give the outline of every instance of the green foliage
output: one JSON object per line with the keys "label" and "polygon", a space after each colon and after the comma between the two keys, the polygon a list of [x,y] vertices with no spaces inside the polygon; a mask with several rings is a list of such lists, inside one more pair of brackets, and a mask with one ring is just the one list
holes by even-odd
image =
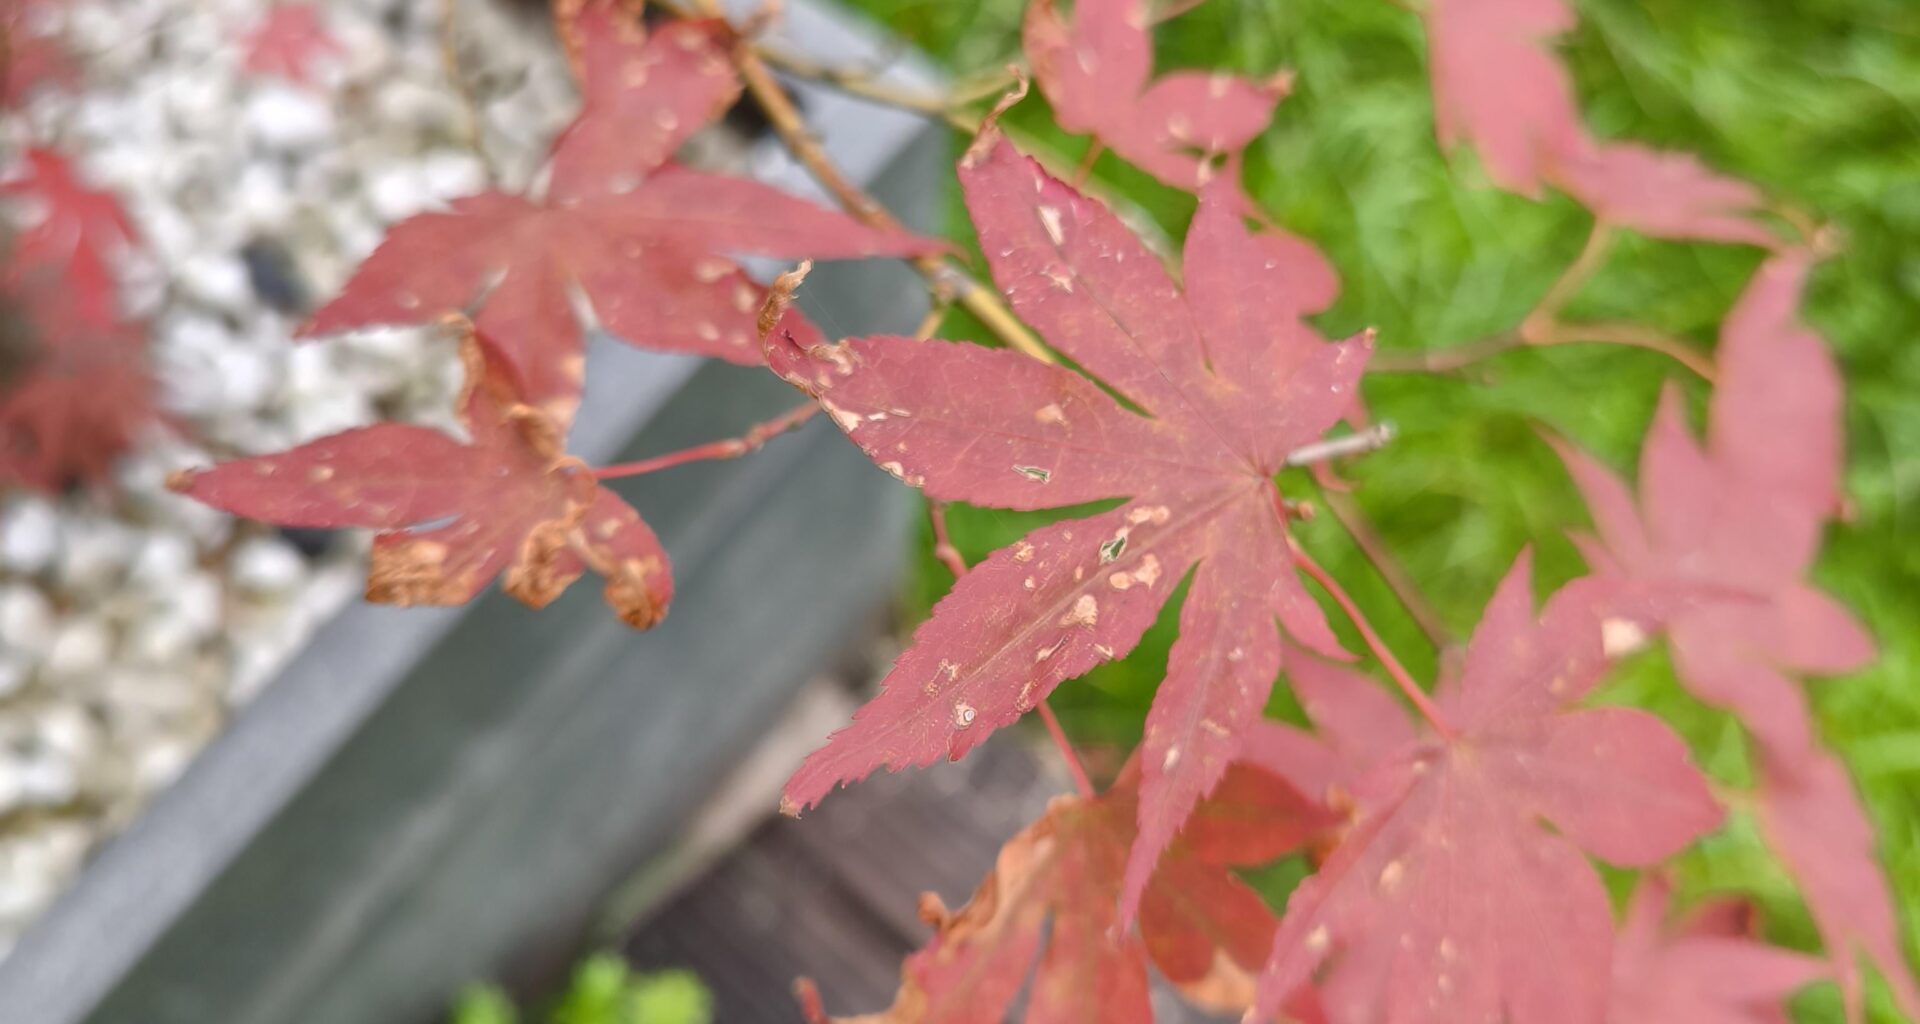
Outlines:
{"label": "green foliage", "polygon": [[[1833,531],[1815,578],[1866,618],[1882,644],[1882,661],[1855,676],[1812,685],[1823,734],[1853,769],[1877,826],[1911,947],[1920,945],[1920,552],[1913,521],[1920,477],[1920,121],[1920,9],[1909,0],[1703,4],[1687,0],[1584,0],[1581,26],[1564,45],[1595,132],[1686,149],[1834,227],[1844,248],[1815,275],[1806,317],[1831,341],[1847,376],[1851,521]],[[1343,275],[1342,300],[1319,321],[1329,336],[1377,326],[1383,350],[1446,348],[1511,329],[1582,246],[1588,217],[1563,196],[1533,201],[1489,188],[1469,154],[1446,157],[1435,143],[1420,21],[1388,0],[1212,0],[1157,31],[1161,65],[1298,71],[1296,89],[1248,157],[1248,188],[1281,222],[1322,246]],[[1454,376],[1369,376],[1368,406],[1402,430],[1394,445],[1342,469],[1385,541],[1454,630],[1463,634],[1515,553],[1531,543],[1550,583],[1580,571],[1563,532],[1586,522],[1578,496],[1534,429],[1544,424],[1629,472],[1662,381],[1677,380],[1698,398],[1701,383],[1662,356],[1615,347],[1573,346],[1511,353]],[[1628,238],[1570,309],[1576,318],[1631,318],[1710,346],[1718,322],[1759,259],[1752,249],[1664,243]],[[1017,51],[1022,0],[855,0],[964,75],[999,68]],[[1053,701],[1074,734],[1090,744],[1136,742],[1174,633],[1172,605],[1133,656],[1060,688]],[[1730,889],[1756,894],[1778,940],[1810,948],[1817,940],[1803,907],[1741,813],[1682,862],[1691,891]],[[1745,782],[1745,747],[1732,720],[1685,697],[1660,651],[1630,661],[1608,697],[1655,708],[1686,735],[1705,767],[1724,782]],[[1305,527],[1302,541],[1342,580],[1414,672],[1431,674],[1434,651],[1336,524],[1322,520]],[[1093,187],[1137,206],[1171,238],[1181,235],[1193,201],[1107,156],[1094,165]],[[955,507],[949,516],[958,546],[973,561],[1047,518]],[[1086,142],[1057,132],[1037,97],[1016,108],[1007,122],[1027,146],[1071,168]],[[911,589],[911,611],[923,615],[951,579],[926,557]],[[1837,1020],[1839,1001],[1826,989],[1802,999],[1803,1020]],[[985,340],[957,316],[944,333]],[[1876,998],[1876,1020],[1899,1019]],[[956,199],[953,225],[967,237]],[[1290,493],[1312,496],[1303,477]]]}
{"label": "green foliage", "polygon": [[[592,956],[579,965],[566,992],[544,1017],[536,1018],[550,1024],[709,1024],[712,1019],[711,995],[696,976],[685,970],[636,975],[622,958],[609,952]],[[506,994],[490,986],[475,986],[462,995],[453,1013],[452,1024],[522,1024],[523,1017]]]}

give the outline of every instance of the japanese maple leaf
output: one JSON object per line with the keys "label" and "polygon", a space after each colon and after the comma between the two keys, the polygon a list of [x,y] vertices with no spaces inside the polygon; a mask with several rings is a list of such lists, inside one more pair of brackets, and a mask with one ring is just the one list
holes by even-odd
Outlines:
{"label": "japanese maple leaf", "polygon": [[15,482],[53,493],[76,481],[102,479],[113,463],[157,418],[152,381],[145,360],[145,333],[135,325],[99,322],[79,305],[84,296],[65,287],[59,273],[32,273],[13,266],[7,273],[8,303],[18,315],[29,362],[17,379],[0,381],[0,482]]}
{"label": "japanese maple leaf", "polygon": [[1798,300],[1813,257],[1790,251],[1764,264],[1723,325],[1705,449],[1692,438],[1678,392],[1667,391],[1642,449],[1638,508],[1623,483],[1598,462],[1563,444],[1561,453],[1592,512],[1600,541],[1581,540],[1597,573],[1655,591],[1693,590],[1699,599],[1673,604],[1674,612],[1661,623],[1668,633],[1680,678],[1699,698],[1735,712],[1762,742],[1789,758],[1812,747],[1809,717],[1799,685],[1784,672],[1841,673],[1870,661],[1874,643],[1848,610],[1804,581],[1826,520],[1838,504],[1838,476],[1842,458],[1840,378],[1825,344],[1795,321]]}
{"label": "japanese maple leaf", "polygon": [[14,104],[44,83],[71,87],[79,81],[79,70],[71,55],[58,39],[43,30],[38,22],[49,5],[45,0],[8,0],[0,6],[0,103]]}
{"label": "japanese maple leaf", "polygon": [[0,193],[14,204],[23,223],[13,238],[9,262],[16,267],[58,268],[62,286],[73,294],[71,311],[96,325],[107,326],[119,323],[117,264],[136,246],[138,235],[117,197],[86,185],[68,158],[50,149],[28,148],[13,175],[0,185]]}
{"label": "japanese maple leaf", "polygon": [[1285,681],[1313,724],[1312,731],[1281,722],[1262,720],[1246,732],[1241,760],[1269,771],[1329,808],[1350,807],[1353,787],[1369,770],[1418,741],[1419,736],[1402,707],[1371,678],[1353,669],[1298,650],[1284,648]]}
{"label": "japanese maple leaf", "polygon": [[1575,14],[1562,0],[1435,0],[1426,9],[1437,131],[1444,146],[1472,143],[1496,186],[1538,198],[1543,182],[1556,185],[1588,207],[1601,222],[1662,238],[1773,246],[1776,239],[1751,218],[1764,207],[1763,195],[1753,185],[1713,173],[1691,155],[1659,151],[1634,143],[1596,141],[1583,127],[1568,76],[1552,49],[1554,39],[1576,26]]}
{"label": "japanese maple leaf", "polygon": [[667,559],[651,529],[612,492],[598,488],[583,464],[562,452],[563,430],[548,416],[523,402],[512,378],[471,331],[461,340],[468,381],[459,403],[467,442],[424,426],[384,423],[335,434],[280,453],[230,461],[209,469],[182,473],[168,482],[172,488],[227,512],[283,525],[320,528],[365,527],[382,531],[375,537],[366,591],[367,600],[400,605],[464,603],[504,571],[506,591],[536,609],[556,598],[588,565],[607,577],[606,598],[627,623],[645,629],[663,617],[673,591]]}
{"label": "japanese maple leaf", "polygon": [[454,201],[449,211],[420,214],[395,226],[337,296],[300,330],[304,336],[433,318],[485,298],[475,319],[519,380],[526,399],[563,424],[570,421],[580,396],[583,334],[570,302],[577,288],[607,330],[641,347],[694,352],[749,364],[760,359],[754,320],[764,291],[747,279],[729,253],[845,258],[927,252],[938,244],[909,234],[877,230],[757,182],[691,170],[668,159],[679,145],[731,105],[741,88],[724,55],[728,29],[718,21],[675,21],[641,39],[639,27],[618,19],[616,5],[600,2],[579,13],[586,94],[582,115],[554,144],[550,186],[543,200],[492,191]]}
{"label": "japanese maple leaf", "polygon": [[1071,21],[1062,18],[1053,0],[1034,0],[1026,10],[1023,49],[1062,129],[1095,136],[1117,154],[1163,182],[1179,188],[1197,188],[1210,180],[1213,157],[1239,151],[1268,127],[1274,108],[1287,91],[1289,79],[1284,73],[1262,83],[1212,72],[1173,72],[1151,80],[1153,48],[1148,29],[1148,0],[1076,0]]}
{"label": "japanese maple leaf", "polygon": [[1666,239],[1748,244],[1763,247],[1777,246],[1777,239],[1753,218],[1765,207],[1764,196],[1756,186],[1712,172],[1691,154],[1661,151],[1632,143],[1584,141],[1556,154],[1551,172],[1554,182],[1589,209],[1601,222]]}
{"label": "japanese maple leaf", "polygon": [[1435,0],[1425,8],[1437,132],[1447,147],[1471,141],[1493,182],[1506,190],[1537,197],[1554,155],[1571,151],[1583,136],[1569,78],[1551,50],[1552,40],[1576,25],[1575,15],[1561,0]]}
{"label": "japanese maple leaf", "polygon": [[1502,1020],[1515,1024],[1599,1024],[1605,1019],[1613,927],[1606,891],[1581,851],[1627,867],[1655,864],[1716,825],[1721,814],[1678,737],[1654,716],[1630,708],[1569,709],[1597,680],[1605,664],[1593,596],[1577,585],[1561,591],[1536,620],[1529,592],[1529,559],[1523,555],[1493,597],[1457,674],[1444,678],[1434,697],[1444,730],[1369,770],[1353,787],[1354,822],[1338,846],[1291,897],[1260,985],[1253,1016],[1265,1017],[1318,972],[1330,1020],[1392,1024]]}
{"label": "japanese maple leaf", "polygon": [[1352,402],[1372,341],[1325,343],[1297,320],[1302,294],[1272,250],[1244,228],[1227,181],[1208,186],[1186,246],[1184,295],[1160,263],[1107,209],[1048,175],[989,128],[960,165],[965,198],[996,281],[1017,312],[1057,349],[1122,397],[1117,401],[1086,375],[1006,350],[873,336],[829,346],[803,321],[778,327],[768,337],[772,368],[809,393],[877,464],[939,500],[1025,510],[1125,498],[1118,508],[1044,527],[990,556],[957,583],[883,681],[881,693],[808,759],[786,786],[787,808],[795,812],[874,770],[960,757],[992,731],[1013,722],[1065,680],[1131,650],[1183,577],[1193,575],[1167,677],[1146,724],[1138,850],[1124,895],[1130,908],[1161,850],[1240,747],[1240,730],[1257,719],[1281,662],[1277,622],[1309,648],[1340,653],[1320,609],[1295,575],[1275,476],[1292,449],[1318,437]]}
{"label": "japanese maple leaf", "polygon": [[1769,843],[1795,878],[1825,945],[1851,1021],[1861,1020],[1862,982],[1857,956],[1863,953],[1880,971],[1903,1015],[1920,1020],[1920,993],[1903,953],[1892,891],[1875,855],[1875,832],[1853,788],[1844,765],[1825,751],[1791,758],[1761,750],[1758,817]]}
{"label": "japanese maple leaf", "polygon": [[1783,1006],[1787,996],[1827,974],[1818,960],[1754,940],[1749,933],[1751,912],[1744,904],[1722,901],[1697,907],[1676,923],[1666,921],[1672,891],[1666,880],[1650,875],[1638,885],[1616,939],[1612,964],[1613,982],[1607,1021],[1611,1024],[1647,1024],[1651,1022],[1685,1022],[1689,1024],[1786,1024],[1790,1019]]}
{"label": "japanese maple leaf", "polygon": [[[1244,765],[1230,770],[1215,796],[1196,808],[1191,826],[1169,853],[1147,890],[1137,931],[1122,926],[1116,911],[1121,875],[1132,839],[1139,772],[1131,765],[1111,791],[1097,798],[1058,797],[1041,818],[1007,843],[968,905],[949,913],[931,893],[923,897],[921,915],[936,931],[932,939],[903,963],[901,985],[892,1006],[878,1013],[836,1020],[841,1024],[1001,1024],[1031,971],[1024,1021],[1032,1024],[1072,1021],[1149,1022],[1148,961],[1197,1005],[1220,1013],[1244,1009],[1252,993],[1251,975],[1270,943],[1276,921],[1258,895],[1227,870],[1234,865],[1264,863],[1298,848],[1304,839],[1333,820],[1278,779]],[[1311,1006],[1311,994],[1302,991],[1294,1006]]]}
{"label": "japanese maple leaf", "polygon": [[313,84],[315,63],[342,56],[345,52],[341,44],[327,30],[314,7],[303,4],[282,3],[273,7],[258,26],[249,33],[244,42],[244,67],[252,74],[276,76],[298,84]]}

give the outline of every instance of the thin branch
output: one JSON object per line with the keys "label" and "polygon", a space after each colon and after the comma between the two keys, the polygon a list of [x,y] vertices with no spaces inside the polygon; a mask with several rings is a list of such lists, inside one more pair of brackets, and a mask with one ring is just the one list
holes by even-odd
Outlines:
{"label": "thin branch", "polygon": [[1083,189],[1105,147],[1096,135],[1090,139],[1088,147],[1079,161],[1072,179],[1075,189]]}
{"label": "thin branch", "polygon": [[1644,325],[1624,322],[1606,323],[1576,323],[1555,325],[1545,344],[1603,343],[1641,348],[1668,356],[1710,383],[1716,379],[1715,369],[1710,358],[1681,339]]}
{"label": "thin branch", "polygon": [[945,514],[945,504],[930,500],[928,504],[930,522],[934,541],[933,553],[948,569],[957,581],[967,573],[968,568],[962,555],[951,541]]}
{"label": "thin branch", "polygon": [[[744,41],[734,47],[734,61],[746,86],[787,148],[848,213],[877,230],[904,231],[904,226],[870,196],[841,173],[806,126],[800,112],[754,46]],[[1054,355],[1013,315],[994,290],[982,287],[945,257],[931,254],[913,259],[914,266],[938,290],[943,288],[1008,345],[1044,362],[1056,362]],[[696,0],[703,15],[725,17],[719,0]]]}
{"label": "thin branch", "polygon": [[1391,423],[1379,423],[1354,433],[1314,442],[1292,450],[1286,457],[1284,464],[1290,467],[1301,467],[1374,451],[1384,447],[1396,435]]}
{"label": "thin branch", "polygon": [[696,461],[738,458],[762,447],[773,437],[802,425],[820,410],[816,402],[809,401],[777,417],[754,426],[740,437],[711,442],[681,450],[632,462],[601,467],[593,471],[595,479],[604,480],[641,475]]}
{"label": "thin branch", "polygon": [[1544,336],[1530,340],[1513,331],[1450,348],[1415,352],[1377,352],[1369,362],[1368,371],[1384,373],[1451,373],[1516,350],[1585,343],[1608,344],[1640,348],[1666,355],[1710,383],[1716,375],[1710,358],[1676,337],[1642,325],[1623,323],[1550,324]]}
{"label": "thin branch", "polygon": [[1516,350],[1531,347],[1517,332],[1507,332],[1448,348],[1405,352],[1376,350],[1366,367],[1369,372],[1388,373],[1420,373],[1441,374],[1455,372],[1482,361]]}
{"label": "thin branch", "polygon": [[886,106],[930,116],[943,117],[959,104],[950,97],[899,88],[884,81],[871,71],[835,68],[784,50],[762,44],[754,44],[754,51],[767,64],[793,76],[820,83],[842,92]]}
{"label": "thin branch", "polygon": [[1290,539],[1289,545],[1294,563],[1326,591],[1352,622],[1373,654],[1382,664],[1400,690],[1441,737],[1448,740],[1457,739],[1457,733],[1397,659],[1337,580]]}
{"label": "thin branch", "polygon": [[1522,321],[1519,331],[1520,336],[1529,340],[1541,340],[1551,336],[1551,328],[1566,305],[1603,265],[1614,238],[1611,228],[1604,222],[1596,220],[1582,249],[1574,261],[1565,268],[1532,310]]}
{"label": "thin branch", "polygon": [[1583,343],[1603,343],[1642,348],[1664,354],[1711,383],[1715,378],[1711,360],[1681,339],[1643,325],[1620,322],[1570,323],[1559,319],[1565,307],[1578,292],[1603,266],[1614,237],[1612,228],[1604,222],[1596,221],[1582,250],[1523,319],[1517,329],[1448,349],[1410,353],[1376,352],[1368,367],[1371,371],[1393,373],[1448,373],[1519,349]]}
{"label": "thin branch", "polygon": [[1437,650],[1446,650],[1457,641],[1435,609],[1420,591],[1407,570],[1393,555],[1358,503],[1349,496],[1330,488],[1322,488],[1321,500],[1335,520],[1343,527],[1363,554],[1397,597],[1410,616]]}
{"label": "thin branch", "polygon": [[1036,705],[1036,709],[1060,753],[1079,795],[1085,799],[1092,799],[1096,792],[1084,767],[1074,750],[1059,720],[1046,701],[1042,699]]}

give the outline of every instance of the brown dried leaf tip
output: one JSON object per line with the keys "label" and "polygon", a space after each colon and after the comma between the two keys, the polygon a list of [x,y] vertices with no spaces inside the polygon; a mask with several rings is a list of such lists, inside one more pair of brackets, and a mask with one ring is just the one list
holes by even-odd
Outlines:
{"label": "brown dried leaf tip", "polygon": [[993,147],[1000,136],[997,122],[1004,113],[1027,96],[1030,86],[1030,81],[1024,69],[1017,65],[1010,65],[1008,69],[1014,78],[1014,86],[1001,97],[982,119],[974,140],[962,157],[961,166],[966,167],[976,165]]}
{"label": "brown dried leaf tip", "polygon": [[812,260],[803,260],[798,266],[777,276],[758,314],[757,329],[763,341],[768,338],[791,304],[795,293],[812,268]]}

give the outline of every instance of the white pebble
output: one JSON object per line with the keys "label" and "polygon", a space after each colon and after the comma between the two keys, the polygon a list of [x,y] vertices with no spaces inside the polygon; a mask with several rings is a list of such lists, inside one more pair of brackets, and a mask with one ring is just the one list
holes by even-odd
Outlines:
{"label": "white pebble", "polygon": [[37,573],[46,567],[56,554],[59,532],[56,514],[48,502],[32,497],[23,497],[0,511],[0,566],[24,574]]}
{"label": "white pebble", "polygon": [[87,592],[103,590],[112,584],[132,555],[133,547],[132,533],[126,526],[112,520],[90,519],[71,523],[66,533],[66,542],[59,556],[57,575],[63,587],[73,592]]}
{"label": "white pebble", "polygon": [[239,545],[232,555],[230,577],[236,586],[257,593],[276,593],[285,591],[299,584],[306,577],[306,562],[289,544],[269,538],[253,538]]}
{"label": "white pebble", "polygon": [[16,655],[40,655],[46,652],[53,639],[55,617],[50,602],[38,589],[22,584],[0,585],[0,651]]}
{"label": "white pebble", "polygon": [[188,539],[178,534],[169,532],[152,532],[142,540],[129,572],[129,581],[146,590],[164,592],[171,589],[179,578],[189,571],[195,560],[195,551]]}
{"label": "white pebble", "polygon": [[248,100],[243,116],[249,134],[264,148],[271,151],[288,152],[311,148],[327,141],[334,133],[335,123],[333,115],[324,100],[296,87],[278,83],[260,85]]}
{"label": "white pebble", "polygon": [[256,304],[247,270],[238,257],[223,253],[201,253],[187,259],[175,267],[175,279],[186,296],[223,313],[244,314]]}
{"label": "white pebble", "polygon": [[0,653],[0,699],[12,696],[20,691],[25,685],[30,673],[29,663],[22,656],[15,654]]}
{"label": "white pebble", "polygon": [[420,177],[429,193],[437,200],[444,201],[475,194],[485,189],[487,181],[485,167],[477,157],[467,151],[441,150],[429,154],[420,165]]}
{"label": "white pebble", "polygon": [[26,758],[14,763],[23,802],[31,805],[54,806],[70,802],[79,792],[79,776],[72,762],[63,758],[43,755]]}
{"label": "white pebble", "polygon": [[82,616],[67,619],[54,632],[52,642],[46,653],[45,669],[56,677],[78,678],[96,673],[105,666],[111,653],[111,637],[104,624],[90,617]]}
{"label": "white pebble", "polygon": [[416,167],[409,166],[377,168],[369,177],[366,184],[369,202],[374,212],[382,219],[389,222],[401,221],[435,205],[435,198]]}

